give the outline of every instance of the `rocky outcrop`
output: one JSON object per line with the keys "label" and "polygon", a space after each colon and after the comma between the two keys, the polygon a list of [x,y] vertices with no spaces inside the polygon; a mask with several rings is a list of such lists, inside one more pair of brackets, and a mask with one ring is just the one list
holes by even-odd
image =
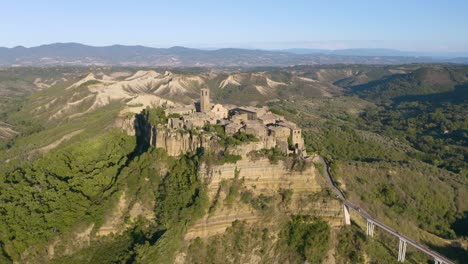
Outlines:
{"label": "rocky outcrop", "polygon": [[226,164],[218,166],[207,167],[206,165],[201,165],[199,174],[202,179],[208,182],[209,189],[211,194],[218,189],[222,180],[228,180],[237,177],[244,180],[244,184],[249,188],[254,188],[256,192],[266,194],[272,194],[277,193],[280,188],[287,189],[291,189],[296,193],[301,193],[306,192],[315,193],[319,192],[323,189],[317,179],[317,170],[312,166],[303,171],[292,171],[287,168],[282,160],[276,164],[272,164],[267,158],[253,161],[246,158],[234,164]]}
{"label": "rocky outcrop", "polygon": [[[245,188],[257,196],[261,194],[278,198],[280,189],[291,190],[293,194],[287,207],[275,213],[279,215],[290,214],[303,214],[319,216],[328,221],[331,226],[339,226],[343,225],[342,206],[339,201],[321,196],[322,186],[320,176],[315,167],[310,166],[303,171],[292,171],[285,167],[285,163],[281,161],[274,165],[267,159],[262,159],[255,161],[244,159],[234,164],[227,164],[209,167],[205,165],[200,166],[199,175],[207,184],[209,197],[212,203],[216,200],[222,201],[226,197],[219,193],[223,181],[235,179],[240,180]],[[190,228],[185,237],[187,241],[198,237],[207,237],[224,232],[236,220],[252,223],[264,221],[266,226],[271,219],[266,219],[263,213],[238,200],[231,206],[221,206],[212,211]]]}
{"label": "rocky outcrop", "polygon": [[[237,220],[249,223],[257,223],[261,222],[266,227],[270,225],[274,225],[274,221],[275,217],[267,217],[261,213],[247,206],[237,204],[231,208],[225,208],[207,215],[202,219],[196,222],[188,231],[183,238],[186,240],[196,239],[197,237],[204,238],[225,232],[226,229],[231,226],[233,222]],[[309,215],[318,216],[326,220],[331,227],[339,227],[343,226],[342,205],[338,200],[333,200],[329,199],[310,202],[305,202],[301,199],[301,195],[295,195],[286,213],[293,215]]]}
{"label": "rocky outcrop", "polygon": [[165,149],[169,156],[178,156],[190,152],[204,151],[211,150],[215,150],[219,144],[215,135],[207,134],[198,134],[192,133],[188,131],[178,130],[170,130],[159,126],[151,129],[151,136],[150,140],[153,147]]}
{"label": "rocky outcrop", "polygon": [[246,206],[234,206],[234,207],[216,212],[205,216],[204,218],[196,222],[196,224],[190,228],[184,237],[185,240],[189,240],[197,238],[197,237],[204,238],[208,237],[225,232],[226,228],[230,227],[234,221],[238,220],[247,222],[248,223],[255,223],[261,221],[264,217],[260,214],[254,210]]}
{"label": "rocky outcrop", "polygon": [[208,151],[215,153],[222,151],[234,155],[239,155],[246,158],[248,153],[265,149],[269,149],[275,147],[276,141],[265,140],[265,141],[245,143],[240,145],[236,145],[228,146],[227,148],[220,146],[217,135],[202,132],[194,133],[190,131],[180,129],[180,130],[169,129],[162,126],[155,127],[149,127],[142,133],[145,135],[149,135],[147,140],[149,141],[151,145],[157,148],[161,148],[167,151],[168,155],[173,156],[178,156],[189,152]]}
{"label": "rocky outcrop", "polygon": [[235,155],[239,155],[243,157],[247,157],[247,154],[253,151],[259,151],[263,149],[270,149],[275,147],[277,142],[276,141],[274,137],[266,137],[263,141],[246,143],[239,145],[229,146],[227,150],[228,153]]}
{"label": "rocky outcrop", "polygon": [[114,121],[114,127],[120,128],[122,130],[128,135],[131,136],[139,136],[140,129],[139,129],[137,120],[135,115],[128,115],[126,116],[121,116]]}

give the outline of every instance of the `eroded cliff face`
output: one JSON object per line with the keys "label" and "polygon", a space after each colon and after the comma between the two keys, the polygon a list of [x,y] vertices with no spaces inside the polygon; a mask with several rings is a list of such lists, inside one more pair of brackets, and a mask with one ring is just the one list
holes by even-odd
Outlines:
{"label": "eroded cliff face", "polygon": [[167,151],[168,155],[173,156],[179,156],[190,152],[209,151],[215,153],[222,151],[234,155],[239,155],[245,158],[247,154],[253,151],[258,151],[264,149],[269,149],[275,147],[276,142],[255,142],[245,143],[241,145],[235,145],[224,147],[220,146],[218,141],[219,137],[215,133],[201,132],[195,132],[184,130],[180,130],[168,129],[162,126],[146,127],[142,135],[148,135],[146,139],[149,143],[151,145],[157,148],[161,148]]}
{"label": "eroded cliff face", "polygon": [[137,121],[136,117],[133,115],[129,116],[120,116],[116,119],[114,123],[114,127],[119,128],[127,134],[127,135],[132,136],[138,136],[140,135],[136,133],[140,133],[141,131],[139,128],[139,124]]}
{"label": "eroded cliff face", "polygon": [[317,179],[317,170],[311,165],[302,172],[289,170],[282,160],[278,161],[277,164],[272,164],[266,157],[258,160],[244,159],[239,161],[234,164],[225,164],[217,166],[208,167],[204,164],[200,165],[199,176],[208,183],[210,196],[217,191],[222,180],[227,180],[236,178],[243,179],[245,186],[256,191],[256,192],[270,195],[277,193],[280,188],[288,188],[293,190],[297,193],[307,192],[314,193],[319,192],[323,189]]}
{"label": "eroded cliff face", "polygon": [[[209,167],[205,165],[200,166],[199,175],[207,184],[211,207],[209,212],[193,226],[189,229],[185,236],[186,241],[199,237],[206,238],[223,232],[237,220],[252,223],[261,222],[266,226],[277,224],[285,216],[295,214],[302,214],[319,216],[325,219],[333,227],[341,226],[343,222],[342,211],[340,202],[323,194],[321,178],[317,169],[311,164],[302,171],[290,170],[283,161],[273,164],[267,159],[254,160],[244,159],[234,164],[227,164]],[[270,197],[271,201],[270,208],[266,210],[260,210],[239,198],[245,193],[251,193],[254,199],[261,197]],[[226,190],[226,184],[230,181],[236,181],[239,187],[238,196],[232,202],[228,202],[227,196],[232,195],[232,190]],[[287,192],[291,195],[286,202],[280,192]]]}
{"label": "eroded cliff face", "polygon": [[151,130],[151,145],[157,148],[165,149],[170,156],[178,156],[186,153],[193,152],[197,152],[200,150],[211,150],[217,146],[218,146],[217,139],[216,135],[206,134],[196,134],[188,132],[188,131],[170,130],[160,127],[153,127]]}

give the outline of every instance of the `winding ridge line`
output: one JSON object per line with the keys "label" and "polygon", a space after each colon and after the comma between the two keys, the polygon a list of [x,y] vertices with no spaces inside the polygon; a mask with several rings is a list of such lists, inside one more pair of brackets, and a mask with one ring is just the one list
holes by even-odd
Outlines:
{"label": "winding ridge line", "polygon": [[343,204],[349,208],[352,209],[368,221],[371,222],[391,234],[398,237],[401,240],[405,241],[414,247],[434,258],[436,262],[440,263],[455,264],[451,261],[445,257],[434,251],[429,249],[428,248],[401,234],[397,231],[388,226],[374,218],[367,213],[363,210],[346,199],[345,195],[340,189],[336,183],[331,173],[329,164],[322,156],[318,156],[320,160],[325,166],[326,170],[325,171],[326,177],[329,184],[332,187],[336,197],[343,201]]}

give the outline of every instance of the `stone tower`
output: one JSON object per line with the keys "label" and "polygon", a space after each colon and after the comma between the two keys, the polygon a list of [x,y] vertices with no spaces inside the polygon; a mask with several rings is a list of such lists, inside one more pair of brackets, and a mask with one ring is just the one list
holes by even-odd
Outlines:
{"label": "stone tower", "polygon": [[200,94],[200,112],[208,112],[211,110],[211,106],[209,96],[209,90],[207,89],[201,89]]}
{"label": "stone tower", "polygon": [[301,129],[296,128],[291,130],[292,138],[292,142],[295,147],[300,150],[304,149],[304,140],[301,133]]}

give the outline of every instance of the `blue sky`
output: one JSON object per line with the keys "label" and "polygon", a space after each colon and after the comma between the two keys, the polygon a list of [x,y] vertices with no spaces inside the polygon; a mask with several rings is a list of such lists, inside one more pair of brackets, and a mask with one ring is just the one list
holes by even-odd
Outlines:
{"label": "blue sky", "polygon": [[58,0],[42,1],[8,0],[1,3],[0,16],[0,46],[11,47],[21,45],[28,47],[57,42],[76,42],[99,46],[117,44],[168,47],[176,45],[201,48],[235,47],[272,49],[291,48],[320,48],[331,49],[354,48],[389,48],[418,51],[468,51],[468,0],[431,1],[407,0],[317,1],[272,0],[194,1],[122,1],[90,0],[72,1]]}

